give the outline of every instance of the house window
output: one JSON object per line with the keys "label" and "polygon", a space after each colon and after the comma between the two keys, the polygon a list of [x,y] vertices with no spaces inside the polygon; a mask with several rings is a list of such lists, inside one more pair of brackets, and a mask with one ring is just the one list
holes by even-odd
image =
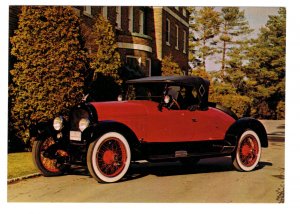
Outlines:
{"label": "house window", "polygon": [[103,6],[105,7],[102,7],[102,14],[105,19],[107,19],[108,10],[107,6]]}
{"label": "house window", "polygon": [[170,46],[170,20],[168,19],[166,19],[166,44]]}
{"label": "house window", "polygon": [[186,53],[186,47],[187,43],[186,45],[187,37],[186,31],[183,31],[183,53]]}
{"label": "house window", "polygon": [[144,34],[144,11],[140,10],[139,13],[139,33]]}
{"label": "house window", "polygon": [[175,49],[179,50],[179,29],[178,25],[175,25],[176,33],[176,44]]}
{"label": "house window", "polygon": [[118,6],[116,8],[116,28],[122,29],[121,28],[121,8],[122,7]]}
{"label": "house window", "polygon": [[142,58],[140,57],[128,55],[126,57],[126,64],[130,70],[131,69],[134,70],[136,73],[136,71],[141,72],[147,75],[151,76],[151,59],[149,58],[148,57],[144,63],[142,63]]}
{"label": "house window", "polygon": [[133,32],[133,7],[129,7],[128,10],[128,30],[129,32]]}
{"label": "house window", "polygon": [[83,14],[88,16],[92,16],[91,6],[84,6]]}

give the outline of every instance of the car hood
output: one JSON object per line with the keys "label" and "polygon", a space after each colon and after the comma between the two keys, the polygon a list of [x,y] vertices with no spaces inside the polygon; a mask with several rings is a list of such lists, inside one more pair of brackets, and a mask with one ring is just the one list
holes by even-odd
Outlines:
{"label": "car hood", "polygon": [[119,120],[122,118],[136,118],[144,116],[148,113],[148,108],[157,108],[158,104],[154,102],[150,101],[146,101],[142,100],[144,101],[123,101],[101,102],[91,102],[91,103],[95,108],[97,112],[98,120]]}

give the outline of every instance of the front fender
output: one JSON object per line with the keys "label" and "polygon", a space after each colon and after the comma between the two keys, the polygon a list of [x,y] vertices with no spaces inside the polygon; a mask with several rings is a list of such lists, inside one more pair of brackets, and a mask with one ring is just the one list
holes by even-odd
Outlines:
{"label": "front fender", "polygon": [[228,141],[236,146],[237,144],[238,139],[241,134],[248,129],[250,129],[256,132],[260,139],[262,148],[263,147],[268,147],[268,142],[267,133],[265,128],[261,122],[253,118],[252,118],[246,117],[248,118],[242,118],[238,120],[233,124],[230,126],[226,133],[225,138]]}
{"label": "front fender", "polygon": [[142,148],[140,142],[134,132],[127,126],[121,123],[114,121],[102,121],[97,123],[96,123],[84,130],[82,134],[82,140],[88,150],[89,144],[95,141],[104,134],[108,132],[117,132],[123,135],[127,140],[130,146],[130,148],[132,152],[132,159],[136,159],[141,156],[141,152]]}
{"label": "front fender", "polygon": [[69,134],[68,129],[69,131],[69,126],[67,122],[65,121],[64,120],[63,129],[60,131],[56,131],[53,126],[53,120],[48,120],[50,121],[38,123],[37,125],[31,127],[30,133],[31,137],[35,137],[37,141],[43,141],[48,138],[51,137],[52,137],[55,142],[58,143],[67,142],[69,138]]}
{"label": "front fender", "polygon": [[88,144],[96,140],[102,135],[105,133],[113,131],[118,132],[119,132],[129,139],[134,141],[138,141],[137,137],[136,136],[132,130],[127,126],[121,123],[115,121],[111,121],[110,120],[106,121],[103,121],[96,123],[89,127],[82,133],[82,137],[84,141]]}

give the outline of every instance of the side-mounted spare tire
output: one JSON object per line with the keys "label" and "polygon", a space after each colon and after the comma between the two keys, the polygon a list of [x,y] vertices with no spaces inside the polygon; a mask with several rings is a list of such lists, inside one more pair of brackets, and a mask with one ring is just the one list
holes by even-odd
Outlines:
{"label": "side-mounted spare tire", "polygon": [[236,120],[237,120],[239,119],[237,115],[232,111],[230,109],[223,106],[217,103],[213,103],[211,102],[210,101],[209,106],[217,109],[222,111],[230,116]]}

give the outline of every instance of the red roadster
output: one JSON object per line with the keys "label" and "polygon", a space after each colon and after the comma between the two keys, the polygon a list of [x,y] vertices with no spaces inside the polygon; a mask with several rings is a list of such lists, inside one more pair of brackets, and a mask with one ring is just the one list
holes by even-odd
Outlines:
{"label": "red roadster", "polygon": [[128,89],[124,99],[112,102],[83,102],[72,109],[67,122],[60,116],[49,122],[49,125],[40,126],[38,133],[38,139],[33,148],[33,155],[36,165],[43,175],[48,176],[62,175],[71,165],[87,165],[90,174],[99,182],[116,182],[123,178],[132,162],[139,160],[155,161],[172,160],[179,160],[183,163],[193,164],[203,158],[231,155],[234,167],[240,171],[251,171],[258,165],[263,147],[268,147],[267,135],[264,127],[259,121],[252,118],[244,118],[238,119],[234,113],[227,109],[214,103],[208,102],[209,82],[199,77],[185,76],[168,77],[156,76],[127,81]]}

